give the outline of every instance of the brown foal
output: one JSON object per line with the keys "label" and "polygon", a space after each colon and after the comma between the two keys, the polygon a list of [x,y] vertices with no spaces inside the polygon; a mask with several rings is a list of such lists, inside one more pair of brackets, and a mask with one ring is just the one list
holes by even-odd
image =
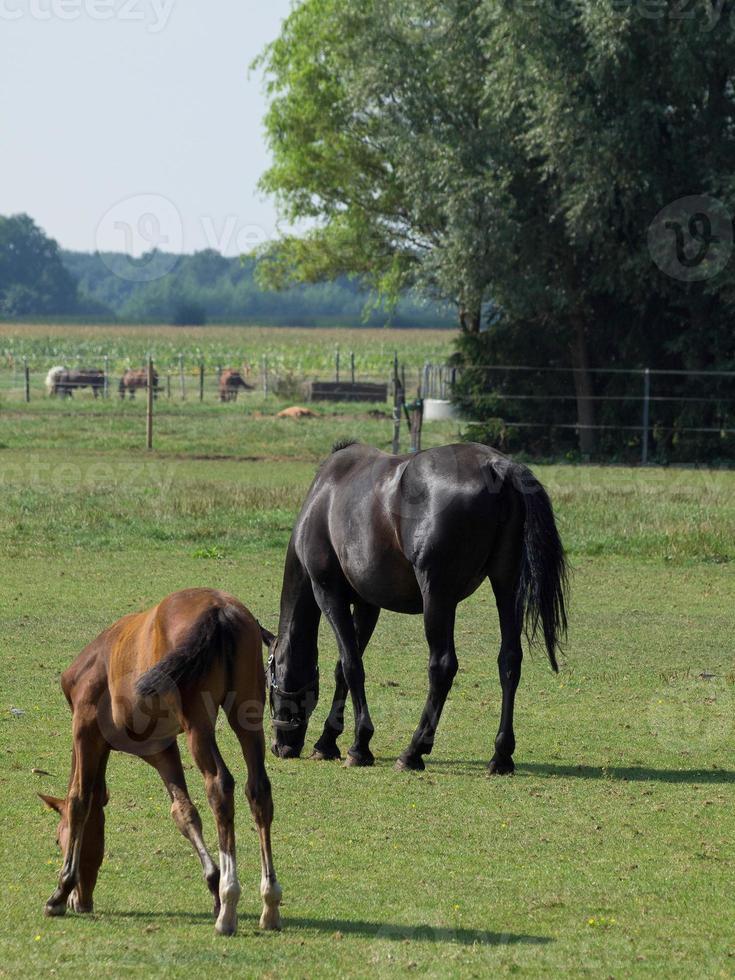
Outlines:
{"label": "brown foal", "polygon": [[[86,647],[61,677],[61,686],[72,710],[73,750],[70,783],[65,801],[44,796],[43,801],[61,815],[57,838],[65,856],[57,887],[45,906],[46,915],[63,915],[68,907],[79,912],[92,912],[93,892],[104,853],[104,808],[108,800],[105,776],[110,751],[117,749],[140,757],[158,771],[170,796],[172,820],[198,853],[213,900],[217,932],[230,936],[236,929],[240,889],[236,869],[234,819],[234,780],[221,755],[215,739],[215,720],[221,707],[241,745],[248,772],[246,793],[260,838],[262,915],[259,923],[263,929],[279,929],[281,890],[273,865],[270,836],[273,808],[270,783],[266,772],[263,721],[265,689],[260,626],[246,608],[232,596],[213,590],[193,589],[172,594],[148,612],[125,616]],[[176,738],[184,731],[194,760],[203,774],[208,801],[216,820],[220,857],[219,869],[205,847],[200,816],[189,796]]]}

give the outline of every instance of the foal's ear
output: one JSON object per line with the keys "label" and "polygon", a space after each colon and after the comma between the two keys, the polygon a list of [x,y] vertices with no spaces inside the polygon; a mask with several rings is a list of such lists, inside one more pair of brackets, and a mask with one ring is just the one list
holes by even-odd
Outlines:
{"label": "foal's ear", "polygon": [[65,811],[66,805],[65,799],[57,798],[38,793],[39,798],[44,802],[49,809],[56,811],[59,815],[63,816]]}
{"label": "foal's ear", "polygon": [[266,647],[269,648],[272,646],[276,638],[276,636],[260,624],[258,624],[260,629],[262,640]]}

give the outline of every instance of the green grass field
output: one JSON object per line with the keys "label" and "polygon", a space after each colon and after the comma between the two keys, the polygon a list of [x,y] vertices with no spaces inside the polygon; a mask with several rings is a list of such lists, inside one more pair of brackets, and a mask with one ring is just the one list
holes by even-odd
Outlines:
{"label": "green grass field", "polygon": [[[238,782],[239,873],[243,887],[240,931],[232,941],[216,937],[198,861],[173,826],[163,785],[144,763],[118,755],[110,759],[107,851],[92,916],[47,920],[41,912],[61,866],[54,840],[55,816],[44,810],[35,792],[64,793],[68,771],[71,723],[57,677],[85,643],[116,618],[183,586],[210,585],[234,591],[272,630],[276,628],[281,572],[290,529],[315,467],[337,437],[356,436],[386,448],[391,422],[365,406],[324,409],[315,421],[276,420],[278,404],[170,405],[157,419],[156,453],[142,452],[143,405],[107,406],[79,400],[73,406],[44,402],[0,407],[0,616],[3,664],[0,706],[0,849],[5,887],[0,906],[0,976],[45,975],[303,977],[310,976],[734,976],[735,796],[735,472],[537,467],[551,492],[574,568],[571,636],[560,676],[552,675],[540,651],[527,656],[517,707],[517,776],[489,780],[484,774],[498,722],[497,623],[489,587],[461,606],[457,631],[459,672],[425,774],[398,774],[392,764],[414,730],[426,692],[427,656],[420,619],[383,614],[366,661],[377,764],[371,771],[268,757],[276,807],[274,851],[284,891],[284,933],[259,935],[257,840],[242,793],[244,766],[225,727],[220,744]],[[215,838],[199,775],[188,773],[210,845]],[[323,676],[329,677],[337,653],[333,637],[323,628],[320,647]],[[320,731],[330,694],[325,682],[306,747]],[[450,423],[425,432],[428,446],[457,438]]]}

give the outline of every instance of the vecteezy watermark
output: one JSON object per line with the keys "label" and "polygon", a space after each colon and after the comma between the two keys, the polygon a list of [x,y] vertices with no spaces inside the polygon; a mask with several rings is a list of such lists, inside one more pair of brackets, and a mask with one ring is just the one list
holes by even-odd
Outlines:
{"label": "vecteezy watermark", "polygon": [[733,247],[733,224],[731,214],[722,202],[706,195],[693,195],[676,200],[661,210],[649,227],[648,244],[650,254],[654,262],[667,276],[685,282],[695,282],[714,278],[724,270],[731,256]]}
{"label": "vecteezy watermark", "polygon": [[[103,216],[96,228],[95,237],[96,248],[103,262],[114,275],[125,280],[144,283],[163,278],[173,271],[185,246],[184,222],[177,206],[163,194],[141,193],[127,197],[113,205]],[[199,225],[197,239],[203,242],[205,248],[214,250],[223,255],[241,254],[250,255],[269,240],[268,232],[260,225],[243,222],[236,214],[228,214],[219,222],[212,215],[202,215],[197,220]]]}
{"label": "vecteezy watermark", "polygon": [[733,727],[733,691],[726,678],[704,671],[698,674],[685,673],[671,678],[648,704],[648,721],[653,735],[669,751],[676,754],[683,752],[701,752],[715,749],[730,737]]}
{"label": "vecteezy watermark", "polygon": [[168,23],[175,4],[177,0],[0,0],[0,21],[15,22],[24,19],[44,22],[53,21],[74,22],[83,18],[95,21],[108,21],[129,22],[143,24],[148,33],[157,34],[164,30]]}
{"label": "vecteezy watermark", "polygon": [[393,0],[384,0],[379,8],[382,22],[388,34],[399,40],[413,44],[438,40],[450,31],[453,25],[452,14],[440,0],[429,3],[404,2],[398,3]]}
{"label": "vecteezy watermark", "polygon": [[[104,214],[96,229],[96,246],[104,263],[115,276],[134,282],[149,282],[164,277],[175,267],[184,243],[183,221],[177,208],[169,199],[159,194],[137,194],[119,201]],[[110,250],[110,243],[114,243],[114,254],[106,254]]]}

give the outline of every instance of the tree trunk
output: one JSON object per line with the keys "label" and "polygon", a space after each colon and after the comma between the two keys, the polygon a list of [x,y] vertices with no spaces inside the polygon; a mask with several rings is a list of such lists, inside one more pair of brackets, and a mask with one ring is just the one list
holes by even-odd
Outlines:
{"label": "tree trunk", "polygon": [[478,334],[481,328],[482,318],[481,308],[470,310],[463,306],[460,309],[460,324],[463,332],[470,334]]}
{"label": "tree trunk", "polygon": [[577,314],[574,318],[574,337],[572,345],[572,355],[577,403],[577,419],[579,427],[579,441],[581,453],[586,457],[594,454],[596,446],[595,414],[594,391],[589,362],[585,317]]}

